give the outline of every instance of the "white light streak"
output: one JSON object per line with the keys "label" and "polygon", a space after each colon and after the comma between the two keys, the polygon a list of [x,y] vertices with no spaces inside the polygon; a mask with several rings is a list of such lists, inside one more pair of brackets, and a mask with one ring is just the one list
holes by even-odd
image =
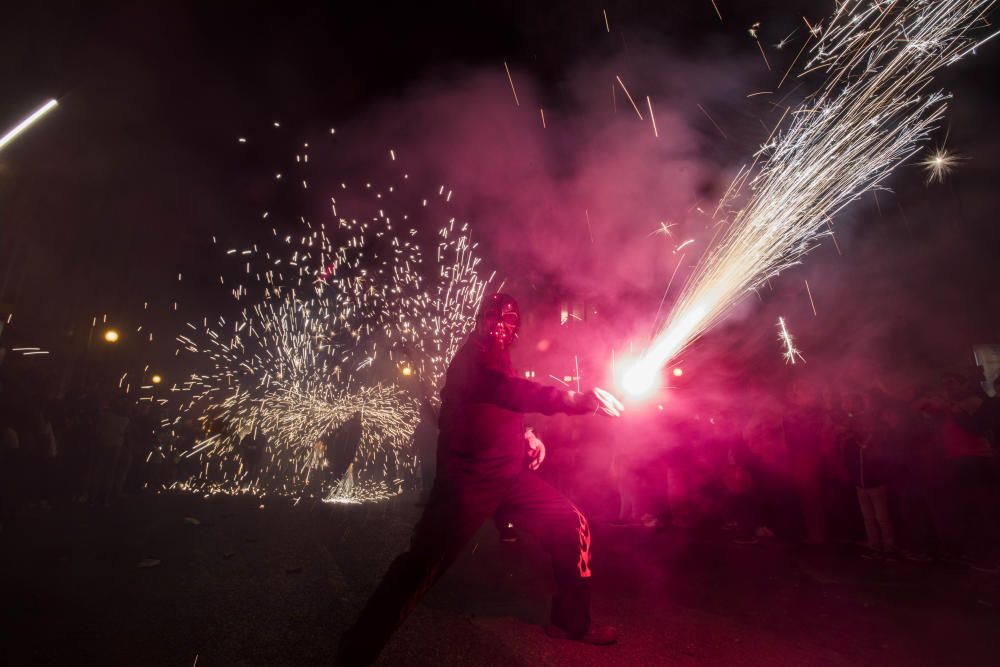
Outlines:
{"label": "white light streak", "polygon": [[32,113],[4,135],[0,140],[0,151],[18,136],[51,110],[58,105],[57,100],[51,99]]}
{"label": "white light streak", "polygon": [[778,317],[779,340],[784,346],[784,356],[786,363],[795,365],[797,360],[805,361],[804,357],[794,344],[794,339],[787,329],[785,321],[783,317]]}

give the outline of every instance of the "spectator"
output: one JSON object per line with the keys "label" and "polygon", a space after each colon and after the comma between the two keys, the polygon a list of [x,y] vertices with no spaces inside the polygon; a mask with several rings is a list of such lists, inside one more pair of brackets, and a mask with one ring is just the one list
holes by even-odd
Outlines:
{"label": "spectator", "polygon": [[0,405],[0,532],[10,519],[8,515],[15,500],[14,493],[16,474],[18,469],[17,460],[19,453],[20,443],[17,431],[13,426],[12,412],[6,405]]}
{"label": "spectator", "polygon": [[617,517],[613,524],[618,525],[626,525],[634,523],[640,518],[643,505],[639,497],[641,481],[641,465],[638,459],[637,448],[642,446],[642,441],[638,440],[638,434],[630,432],[625,437],[615,438],[613,442],[613,452],[611,464],[611,478],[618,494],[619,502]]}
{"label": "spectator", "polygon": [[951,476],[954,486],[953,543],[957,545],[964,559],[974,569],[990,572],[998,571],[994,550],[996,508],[993,451],[986,436],[987,426],[984,422],[984,397],[957,373],[947,373],[942,380],[946,400],[941,408],[944,415],[942,435],[945,452],[950,462]]}
{"label": "spectator", "polygon": [[260,466],[266,444],[262,433],[258,427],[251,425],[250,430],[242,436],[239,443],[242,466],[242,477],[249,486],[259,484]]}
{"label": "spectator", "polygon": [[888,488],[889,468],[884,430],[881,426],[876,433],[876,420],[860,394],[854,393],[848,396],[845,407],[847,411],[847,423],[843,426],[840,434],[842,451],[849,476],[855,486],[866,535],[868,552],[865,556],[871,558],[894,557],[896,549],[895,535],[889,509]]}
{"label": "spectator", "polygon": [[415,449],[419,460],[420,478],[420,493],[419,504],[426,504],[436,475],[436,461],[438,430],[438,412],[429,398],[429,394],[425,392],[420,401],[420,420],[416,427],[413,437]]}
{"label": "spectator", "polygon": [[784,437],[788,451],[792,478],[806,530],[806,544],[819,545],[826,543],[826,524],[822,501],[821,468],[821,441],[828,429],[827,418],[819,403],[816,391],[802,380],[790,384],[787,394],[787,402],[782,421]]}
{"label": "spectator", "polygon": [[57,475],[57,444],[52,422],[41,408],[35,408],[32,412],[32,422],[30,426],[34,432],[34,451],[32,455],[34,471],[33,480],[34,487],[32,491],[41,507],[48,508],[56,489]]}
{"label": "spectator", "polygon": [[308,478],[306,482],[306,489],[314,496],[322,497],[329,485],[329,476],[330,464],[327,454],[327,446],[321,438],[314,441],[307,466],[307,472]]}
{"label": "spectator", "polygon": [[113,487],[117,460],[123,446],[129,419],[125,415],[121,405],[117,401],[113,406],[106,401],[102,406],[100,415],[97,422],[97,442],[92,454],[87,486],[86,498],[93,502],[101,502],[106,505],[110,503]]}
{"label": "spectator", "polygon": [[1000,454],[1000,376],[994,379],[992,384],[993,392],[992,396],[988,396],[983,399],[982,413],[984,426],[995,456]]}
{"label": "spectator", "polygon": [[[943,465],[941,441],[941,419],[925,410],[918,409],[906,411],[898,410],[895,415],[888,414],[884,417],[892,424],[894,419],[898,420],[897,428],[901,454],[897,484],[902,514],[906,549],[902,554],[910,560],[929,561],[933,555],[940,555],[941,543],[941,528],[947,520],[941,510],[948,504],[943,500],[950,491],[941,472]],[[913,405],[917,406],[927,401],[931,394],[931,389],[924,389],[919,394]]]}
{"label": "spectator", "polygon": [[719,417],[726,444],[726,464],[722,470],[722,482],[729,499],[726,528],[736,531],[735,542],[742,544],[753,544],[759,541],[758,532],[764,534],[768,531],[751,471],[754,466],[755,461],[742,435],[742,427],[735,412],[725,412]]}
{"label": "spectator", "polygon": [[142,472],[145,468],[145,463],[151,458],[155,444],[155,427],[151,412],[151,407],[147,401],[134,406],[126,431],[125,441],[119,458],[115,476],[115,494],[120,495],[127,487],[131,491],[136,491],[142,488],[144,482]]}
{"label": "spectator", "polygon": [[743,430],[743,437],[747,447],[744,462],[752,478],[752,489],[761,524],[756,531],[757,537],[774,537],[776,531],[782,532],[787,526],[787,497],[785,480],[788,468],[788,454],[783,434],[780,414],[756,391],[752,398],[752,413]]}

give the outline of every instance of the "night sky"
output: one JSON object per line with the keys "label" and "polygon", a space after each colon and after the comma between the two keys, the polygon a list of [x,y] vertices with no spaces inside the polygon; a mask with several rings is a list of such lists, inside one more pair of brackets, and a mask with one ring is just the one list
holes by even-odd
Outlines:
{"label": "night sky", "polygon": [[[645,238],[658,221],[636,198],[657,199],[659,192],[623,187],[598,203],[581,201],[592,165],[613,159],[597,149],[623,145],[623,120],[608,121],[614,70],[658,104],[684,128],[668,157],[683,176],[677,192],[657,203],[667,212],[675,203],[712,202],[762,139],[768,106],[745,95],[772,86],[801,44],[803,15],[822,20],[833,2],[718,2],[725,21],[720,22],[708,0],[686,2],[428,3],[104,3],[23,3],[7,8],[0,30],[0,128],[12,125],[47,98],[57,97],[59,108],[0,155],[0,302],[14,307],[11,341],[58,345],[58,332],[77,331],[97,313],[134,326],[143,300],[164,308],[179,295],[191,309],[212,312],[219,249],[209,243],[252,239],[261,212],[282,196],[272,177],[302,141],[316,141],[337,127],[337,157],[328,158],[329,180],[353,171],[356,181],[381,176],[374,160],[392,146],[407,146],[413,172],[455,184],[461,214],[481,230],[485,256],[503,275],[518,274],[523,290],[544,279],[562,289],[606,300],[626,295],[650,319],[667,277],[663,266],[622,278],[611,291],[579,279],[607,260],[588,255],[576,268],[565,256],[548,253],[546,231],[552,208],[602,209],[607,238]],[[861,359],[905,346],[901,359],[919,360],[945,344],[942,362],[968,361],[968,345],[1000,336],[995,292],[997,137],[994,43],[946,73],[938,82],[957,96],[942,131],[934,136],[968,157],[948,182],[931,190],[916,167],[901,168],[878,203],[869,195],[839,220],[844,258],[821,246],[754,314],[736,313],[737,332],[719,334],[727,350],[772,343],[771,312],[802,313],[801,279],[811,277],[827,320],[797,327],[810,346]],[[525,171],[545,174],[547,184],[509,204],[482,183],[518,173],[526,144],[540,162]],[[491,128],[492,114],[515,114],[503,64],[512,66],[524,99],[510,136]],[[747,29],[759,20],[762,44],[771,45],[796,29],[798,41],[782,53],[768,47],[774,71],[768,72]],[[530,246],[519,251],[504,241],[517,224],[530,225]],[[504,145],[487,140],[473,158],[464,148],[477,133],[517,138]],[[699,99],[727,133],[722,139],[694,105]],[[657,171],[655,155],[621,173]],[[544,107],[553,127],[542,133],[537,108]],[[808,89],[808,81],[783,101],[794,104]],[[523,213],[533,200],[541,210],[538,221]],[[567,230],[561,219],[551,223],[553,239]],[[469,174],[479,160],[492,168]],[[842,328],[839,336],[829,336],[833,320]],[[858,340],[859,349],[845,348],[844,339]]]}

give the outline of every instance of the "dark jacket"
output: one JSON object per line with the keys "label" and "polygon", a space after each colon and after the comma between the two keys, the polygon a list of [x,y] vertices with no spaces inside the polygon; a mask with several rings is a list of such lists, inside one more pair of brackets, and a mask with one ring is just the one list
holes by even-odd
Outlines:
{"label": "dark jacket", "polygon": [[438,475],[444,479],[456,476],[513,477],[523,470],[527,455],[521,412],[584,414],[597,408],[592,395],[564,391],[513,376],[509,354],[496,348],[484,337],[474,332],[458,351],[449,366],[441,396],[440,433],[438,443]]}
{"label": "dark jacket", "polygon": [[860,488],[876,488],[891,481],[893,462],[893,451],[897,437],[895,430],[873,415],[863,413],[848,417],[845,429],[841,436],[841,445],[848,474],[854,485]]}

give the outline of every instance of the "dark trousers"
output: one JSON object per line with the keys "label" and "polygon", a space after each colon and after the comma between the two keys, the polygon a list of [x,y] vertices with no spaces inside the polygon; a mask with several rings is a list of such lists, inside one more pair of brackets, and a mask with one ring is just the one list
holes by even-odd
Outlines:
{"label": "dark trousers", "polygon": [[586,519],[568,499],[533,473],[526,471],[515,477],[497,480],[463,475],[437,479],[423,516],[414,529],[409,550],[395,560],[353,626],[341,640],[340,655],[342,664],[368,664],[374,661],[393,633],[412,610],[426,591],[440,578],[485,521],[498,513],[524,531],[535,536],[551,556],[557,588],[551,611],[551,622],[573,637],[583,636],[589,628],[590,533]]}
{"label": "dark trousers", "polygon": [[953,472],[956,489],[954,493],[955,502],[954,535],[953,542],[957,544],[963,556],[977,560],[994,558],[996,547],[997,498],[995,468],[991,458],[968,456],[955,459],[953,463]]}

